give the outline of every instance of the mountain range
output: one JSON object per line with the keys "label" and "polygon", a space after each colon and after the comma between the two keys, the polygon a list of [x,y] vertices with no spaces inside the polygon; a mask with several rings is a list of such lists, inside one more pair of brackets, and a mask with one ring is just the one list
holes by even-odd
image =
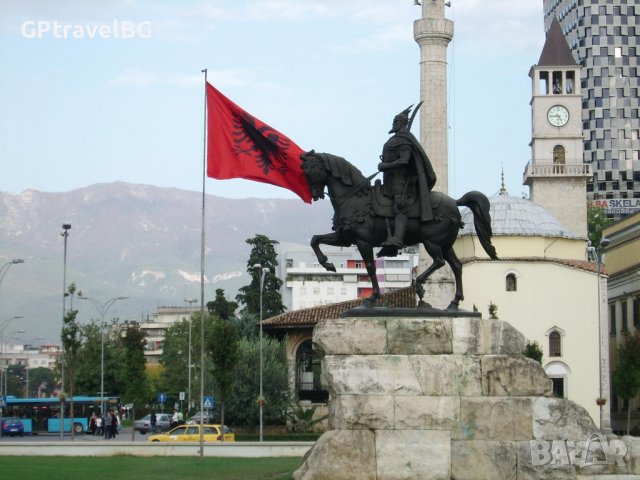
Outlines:
{"label": "mountain range", "polygon": [[[97,184],[63,193],[52,193],[30,190],[18,194],[0,193],[0,266],[17,258],[24,259],[24,263],[10,265],[0,286],[0,329],[7,318],[15,316],[24,317],[12,321],[4,333],[5,340],[16,330],[27,331],[16,335],[26,344],[41,336],[51,343],[58,343],[62,321],[62,301],[64,266],[64,241],[61,224],[69,224],[66,253],[66,284],[74,283],[82,293],[103,303],[114,297],[125,296],[129,298],[114,303],[104,319],[135,320],[147,319],[159,306],[186,306],[185,298],[200,299],[202,193],[162,187],[117,182],[106,184]],[[313,234],[330,232],[332,212],[329,201],[309,205],[294,199],[229,199],[207,194],[205,204],[205,301],[213,299],[217,288],[223,288],[228,299],[234,299],[238,288],[250,282],[247,265],[251,247],[245,241],[259,233],[282,243],[287,242],[308,244]],[[78,309],[80,322],[101,318],[92,304],[75,299],[73,307]]]}

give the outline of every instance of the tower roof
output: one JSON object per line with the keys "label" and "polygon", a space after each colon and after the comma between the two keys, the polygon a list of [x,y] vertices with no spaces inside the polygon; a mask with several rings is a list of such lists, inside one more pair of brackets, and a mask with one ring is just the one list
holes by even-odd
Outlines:
{"label": "tower roof", "polygon": [[554,17],[550,26],[540,58],[537,65],[540,66],[571,66],[578,65],[573,56],[557,19]]}
{"label": "tower roof", "polygon": [[[534,236],[576,239],[582,238],[569,231],[546,209],[530,200],[512,196],[505,191],[490,198],[490,210],[493,234],[500,236]],[[467,235],[476,233],[473,224],[473,213],[468,209],[464,209],[461,213],[465,225],[459,235]]]}

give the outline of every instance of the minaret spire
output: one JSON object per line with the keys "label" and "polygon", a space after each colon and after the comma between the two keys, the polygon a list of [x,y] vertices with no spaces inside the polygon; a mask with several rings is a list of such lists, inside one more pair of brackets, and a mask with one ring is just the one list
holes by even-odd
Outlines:
{"label": "minaret spire", "polygon": [[420,140],[432,163],[437,177],[437,182],[434,189],[446,193],[448,192],[448,151],[447,147],[448,127],[447,102],[447,47],[453,36],[453,22],[444,16],[445,0],[422,0],[422,18],[414,21],[414,37],[420,48],[421,100],[425,102],[420,115]]}

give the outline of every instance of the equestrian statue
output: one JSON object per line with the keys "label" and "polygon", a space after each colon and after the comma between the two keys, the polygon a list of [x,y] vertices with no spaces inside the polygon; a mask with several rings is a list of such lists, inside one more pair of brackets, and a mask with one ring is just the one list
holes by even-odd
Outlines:
{"label": "equestrian statue", "polygon": [[375,174],[368,178],[344,158],[327,153],[306,152],[301,155],[303,171],[310,187],[314,202],[325,197],[325,189],[334,209],[333,232],[312,237],[311,246],[320,263],[326,270],[335,272],[336,268],[321,251],[320,244],[346,247],[355,244],[360,252],[372,284],[372,293],[364,305],[371,308],[380,296],[373,249],[381,246],[377,256],[396,256],[405,245],[422,244],[433,260],[432,264],[414,280],[419,300],[419,307],[431,307],[424,299],[424,284],[431,274],[448,262],[453,272],[456,286],[455,295],[446,310],[457,310],[463,297],[462,278],[462,265],[452,248],[462,224],[459,206],[468,207],[473,213],[476,232],[483,248],[491,259],[497,259],[496,251],[491,242],[492,233],[488,198],[480,192],[472,191],[455,200],[443,193],[431,191],[436,182],[436,175],[425,151],[410,130],[418,105],[410,119],[411,107],[396,115],[390,133],[394,133],[384,145],[378,168],[383,174],[383,184],[378,179],[372,187],[370,180]]}

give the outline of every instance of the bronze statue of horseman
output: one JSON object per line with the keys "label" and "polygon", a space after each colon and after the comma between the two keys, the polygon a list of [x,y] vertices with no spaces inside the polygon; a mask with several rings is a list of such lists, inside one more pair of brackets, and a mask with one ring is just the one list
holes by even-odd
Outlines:
{"label": "bronze statue of horseman", "polygon": [[[447,309],[456,311],[463,297],[462,266],[452,247],[462,226],[459,206],[468,207],[473,212],[475,229],[482,246],[491,259],[497,259],[496,251],[491,242],[492,233],[488,198],[479,191],[471,191],[456,200],[440,192],[431,191],[436,178],[422,148],[409,131],[410,123],[408,109],[395,117],[391,133],[395,134],[385,145],[379,169],[385,173],[385,186],[378,179],[373,186],[360,170],[343,158],[327,153],[308,152],[301,155],[303,170],[315,201],[328,196],[334,209],[333,232],[312,237],[311,244],[320,264],[329,271],[336,271],[335,267],[321,251],[320,245],[349,246],[355,244],[361,255],[372,284],[372,294],[364,304],[371,307],[380,296],[374,257],[374,248],[382,247],[377,256],[394,256],[403,245],[422,244],[433,260],[432,264],[416,278],[416,290],[422,306],[430,306],[424,299],[424,283],[432,273],[448,263],[453,271],[456,286],[455,295]],[[397,168],[397,172],[386,174]]]}

